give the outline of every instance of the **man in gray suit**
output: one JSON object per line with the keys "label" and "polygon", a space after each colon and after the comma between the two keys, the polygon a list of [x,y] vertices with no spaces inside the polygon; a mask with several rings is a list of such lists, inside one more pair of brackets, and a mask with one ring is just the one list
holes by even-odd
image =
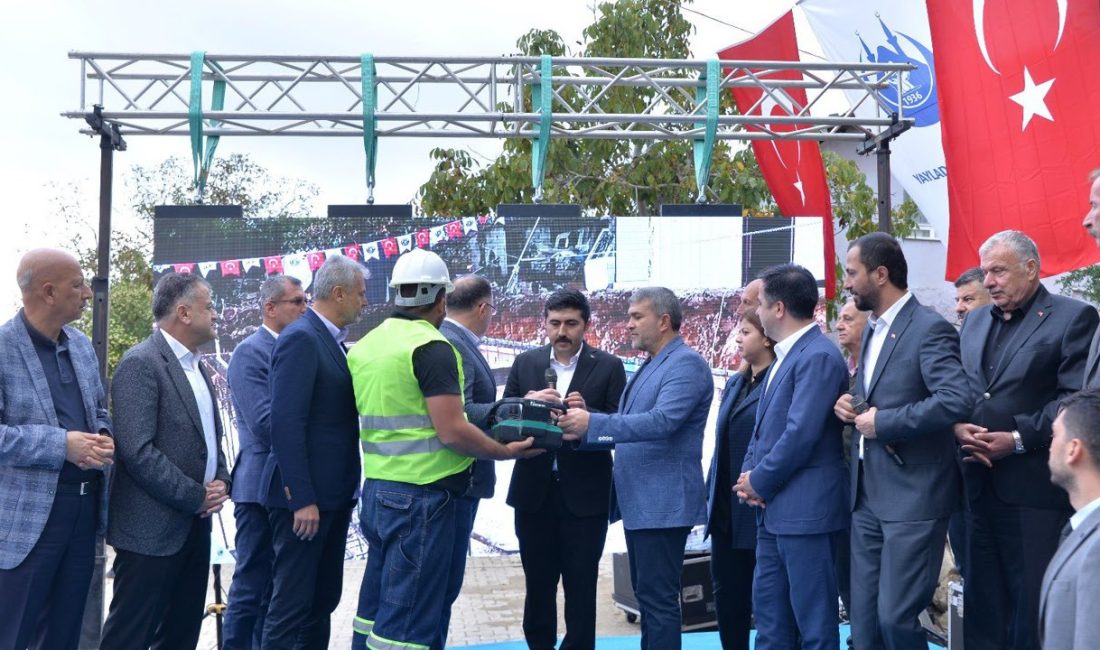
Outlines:
{"label": "man in gray suit", "polygon": [[[479,349],[481,338],[485,336],[496,310],[492,303],[492,287],[486,279],[475,275],[468,275],[454,281],[454,291],[447,295],[447,315],[439,330],[458,350],[462,359],[464,382],[464,410],[469,421],[484,431],[489,430],[488,413],[496,399],[497,387],[491,368]],[[495,469],[493,460],[477,459],[474,464],[470,487],[466,494],[456,500],[456,532],[446,598],[446,606],[440,628],[440,648],[445,647],[452,605],[460,593],[471,535],[480,499],[493,497],[495,485]]]}
{"label": "man in gray suit", "polygon": [[968,415],[968,395],[960,358],[959,339],[954,327],[935,311],[920,304],[907,288],[907,263],[898,241],[885,233],[875,232],[851,242],[846,260],[845,288],[853,294],[856,308],[872,311],[863,335],[860,362],[851,393],[842,395],[834,408],[839,419],[855,426],[850,465],[852,525],[851,534],[851,619],[856,648],[926,649],[928,639],[917,618],[931,600],[938,581],[949,517],[960,507],[961,479],[955,459],[953,424]]}
{"label": "man in gray suit", "polygon": [[1100,647],[1100,617],[1096,616],[1096,604],[1100,599],[1100,389],[1079,392],[1063,401],[1060,412],[1054,423],[1049,462],[1053,483],[1066,490],[1076,511],[1063,533],[1063,539],[1044,575],[1041,592],[1040,615],[1041,619],[1040,638],[1044,650],[1068,650]]}
{"label": "man in gray suit", "polygon": [[197,275],[168,273],[157,282],[153,292],[153,310],[158,330],[126,353],[120,362],[111,385],[118,461],[110,501],[111,512],[107,540],[116,550],[113,596],[101,646],[105,650],[123,648],[190,649],[197,645],[204,609],[210,552],[211,515],[220,510],[228,494],[229,475],[220,444],[222,434],[213,387],[199,360],[198,347],[214,339],[214,324],[217,320],[209,285]]}
{"label": "man in gray suit", "polygon": [[[1100,248],[1100,167],[1089,173],[1090,188],[1089,195],[1089,209],[1085,217],[1083,224],[1089,234],[1096,242]],[[1100,329],[1098,329],[1091,342],[1084,378],[1083,388],[1095,388],[1100,387]]]}
{"label": "man in gray suit", "polygon": [[79,318],[91,294],[77,260],[62,251],[41,249],[28,252],[19,263],[17,277],[24,308],[0,328],[0,514],[0,648],[76,648],[94,563],[96,535],[105,532],[107,485],[102,472],[112,461],[114,447],[96,357],[88,338],[67,324]]}

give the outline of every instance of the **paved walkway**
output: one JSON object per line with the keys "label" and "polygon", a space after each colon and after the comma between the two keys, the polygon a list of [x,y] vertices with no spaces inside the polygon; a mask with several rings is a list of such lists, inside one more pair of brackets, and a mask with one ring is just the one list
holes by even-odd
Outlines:
{"label": "paved walkway", "polygon": [[[522,616],[524,597],[523,576],[519,556],[472,557],[468,561],[463,589],[453,609],[448,648],[522,639]],[[623,612],[614,606],[611,598],[612,586],[611,554],[605,554],[600,566],[597,601],[597,636],[639,635],[639,625],[627,623]],[[330,648],[348,649],[351,642],[351,623],[357,604],[359,588],[366,562],[349,562],[345,564],[344,590],[340,604],[333,616]],[[205,650],[216,648],[216,631],[213,617],[208,617],[204,623],[199,648]],[[223,588],[228,591],[232,570],[232,565],[223,568]],[[562,596],[559,589],[559,634],[564,632]],[[208,595],[208,602],[214,602],[212,587]],[[111,586],[108,580],[107,595],[111,594]]]}

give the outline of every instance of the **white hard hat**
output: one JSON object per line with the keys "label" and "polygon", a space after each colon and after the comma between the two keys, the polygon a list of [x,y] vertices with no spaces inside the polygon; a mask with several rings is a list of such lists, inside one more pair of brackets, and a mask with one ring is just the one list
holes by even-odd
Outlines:
{"label": "white hard hat", "polygon": [[404,297],[398,293],[395,297],[395,304],[399,306],[418,306],[432,304],[438,295],[438,290],[442,288],[449,294],[454,289],[446,263],[436,253],[417,248],[400,256],[395,265],[391,276],[390,287],[399,287],[403,285],[417,285],[416,295],[412,297]]}

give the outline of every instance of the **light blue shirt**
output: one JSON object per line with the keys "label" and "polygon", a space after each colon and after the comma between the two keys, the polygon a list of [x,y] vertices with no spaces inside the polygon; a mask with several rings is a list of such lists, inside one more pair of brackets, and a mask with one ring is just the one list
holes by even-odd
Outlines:
{"label": "light blue shirt", "polygon": [[347,351],[344,349],[343,344],[347,337],[348,333],[348,328],[339,328],[318,311],[312,307],[309,308],[312,310],[322,322],[338,344],[346,356]]}

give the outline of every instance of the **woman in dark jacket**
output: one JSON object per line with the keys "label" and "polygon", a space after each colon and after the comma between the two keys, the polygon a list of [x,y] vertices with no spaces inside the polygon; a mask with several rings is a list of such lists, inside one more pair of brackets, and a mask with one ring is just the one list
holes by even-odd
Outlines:
{"label": "woman in dark jacket", "polygon": [[775,358],[773,341],[765,336],[758,316],[751,310],[742,315],[736,339],[740,349],[743,362],[739,372],[730,377],[724,390],[716,422],[715,448],[708,477],[708,512],[707,533],[711,538],[711,567],[717,619],[722,646],[725,650],[748,649],[752,603],[752,584],[755,565],[756,522],[754,509],[737,501],[732,488],[740,474],[741,466],[753,432],[758,402],[763,393],[766,373]]}

